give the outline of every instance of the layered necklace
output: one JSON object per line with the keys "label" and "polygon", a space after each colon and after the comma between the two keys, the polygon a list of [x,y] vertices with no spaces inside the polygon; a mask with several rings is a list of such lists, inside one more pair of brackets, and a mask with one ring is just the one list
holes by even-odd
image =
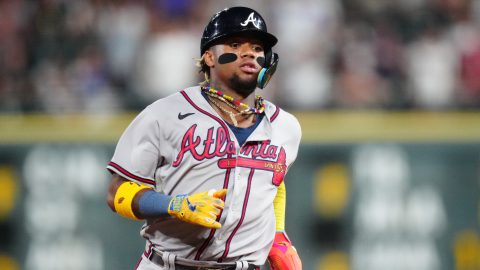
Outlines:
{"label": "layered necklace", "polygon": [[[212,97],[208,99],[219,109],[225,113],[229,116],[234,126],[238,127],[238,122],[236,118],[241,115],[245,116],[255,114],[260,114],[264,112],[265,108],[264,99],[260,96],[255,96],[255,107],[251,107],[248,105],[237,100],[230,96],[225,94],[221,91],[217,90],[212,87],[205,87],[200,88],[204,93],[210,97]],[[238,113],[235,113],[222,107],[217,101],[220,101],[226,104]]]}

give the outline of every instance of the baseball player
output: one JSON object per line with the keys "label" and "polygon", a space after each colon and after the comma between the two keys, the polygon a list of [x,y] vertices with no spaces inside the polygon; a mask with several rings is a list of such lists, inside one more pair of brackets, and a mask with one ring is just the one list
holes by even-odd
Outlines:
{"label": "baseball player", "polygon": [[197,62],[206,79],[201,85],[188,88],[156,101],[147,107],[134,119],[121,136],[112,159],[107,168],[112,174],[108,195],[108,204],[113,211],[126,218],[145,221],[140,233],[146,240],[146,247],[136,267],[141,270],[186,269],[258,269],[268,261],[272,270],[301,270],[301,261],[284,230],[286,192],[284,182],[285,174],[296,158],[301,136],[300,124],[293,116],[255,94],[256,88],[264,88],[275,71],[279,56],[271,51],[278,39],[267,31],[264,19],[254,10],[244,7],[232,7],[221,11],[213,16],[204,31],[200,46],[201,57]]}

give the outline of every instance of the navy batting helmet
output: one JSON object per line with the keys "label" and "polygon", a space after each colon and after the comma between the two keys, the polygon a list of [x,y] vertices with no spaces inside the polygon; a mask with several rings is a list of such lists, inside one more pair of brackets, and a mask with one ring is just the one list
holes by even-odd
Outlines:
{"label": "navy batting helmet", "polygon": [[267,27],[264,20],[259,13],[252,9],[245,7],[230,7],[232,8],[227,8],[215,14],[211,19],[205,28],[201,41],[200,47],[201,55],[211,46],[215,44],[215,42],[222,38],[232,35],[242,33],[252,33],[263,42],[266,49],[271,49],[277,42],[277,37],[267,32]]}

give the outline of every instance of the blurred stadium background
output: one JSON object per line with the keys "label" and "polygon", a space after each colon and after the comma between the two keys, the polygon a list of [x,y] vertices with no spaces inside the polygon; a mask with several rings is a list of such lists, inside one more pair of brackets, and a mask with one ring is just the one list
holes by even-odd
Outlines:
{"label": "blurred stadium background", "polygon": [[105,197],[109,176],[105,168],[119,135],[138,111],[154,100],[201,81],[193,60],[199,56],[199,41],[205,24],[213,13],[227,6],[246,5],[258,10],[266,18],[269,28],[281,41],[275,47],[281,58],[279,70],[263,95],[296,115],[302,124],[304,134],[299,156],[287,178],[287,229],[301,255],[306,270],[392,269],[405,270],[471,270],[480,268],[480,0],[311,0],[231,1],[159,0],[145,1],[123,0],[1,0],[0,5],[0,270],[73,270],[133,269],[143,247],[138,231],[141,224],[119,218],[106,207]]}

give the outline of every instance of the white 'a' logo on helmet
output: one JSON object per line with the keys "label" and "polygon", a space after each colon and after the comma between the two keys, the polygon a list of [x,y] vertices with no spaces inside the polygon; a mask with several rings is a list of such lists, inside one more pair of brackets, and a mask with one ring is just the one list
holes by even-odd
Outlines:
{"label": "white 'a' logo on helmet", "polygon": [[249,23],[251,22],[256,28],[260,28],[260,20],[256,20],[258,19],[254,17],[254,12],[250,13],[247,19],[242,23],[240,23],[241,26],[245,26]]}

